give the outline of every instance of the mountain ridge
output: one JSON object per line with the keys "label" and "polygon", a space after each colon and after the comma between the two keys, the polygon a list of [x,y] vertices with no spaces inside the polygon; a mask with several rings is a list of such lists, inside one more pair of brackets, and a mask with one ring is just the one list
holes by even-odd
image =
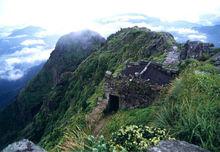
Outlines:
{"label": "mountain ridge", "polygon": [[[15,101],[4,109],[3,110],[0,120],[2,122],[0,123],[5,125],[5,129],[11,132],[10,129],[14,128],[13,122],[18,122],[20,130],[26,123],[31,121],[34,115],[39,111],[44,99],[43,99],[51,88],[58,83],[59,79],[56,73],[64,72],[73,69],[75,69],[78,64],[105,40],[99,36],[98,39],[93,39],[96,37],[91,37],[84,42],[79,40],[76,46],[71,43],[65,47],[76,47],[78,50],[70,52],[72,53],[71,55],[68,51],[60,52],[55,50],[51,55],[54,59],[49,59],[37,76],[31,81],[27,87],[22,90]],[[87,48],[80,48],[82,47],[77,48],[77,46],[82,45],[87,42],[93,41],[94,43]],[[5,134],[3,125],[0,129],[1,134]],[[8,123],[7,118],[5,118],[9,115],[10,118]],[[81,52],[80,56],[77,56],[79,51]],[[7,113],[8,110],[12,112],[11,114]],[[5,143],[4,139],[1,143]],[[72,41],[70,38],[68,41]],[[60,55],[61,52],[62,57]]]}
{"label": "mountain ridge", "polygon": [[[124,28],[108,37],[106,41],[95,33],[94,35],[87,31],[83,39],[75,39],[66,42],[65,36],[61,38],[50,58],[42,70],[38,75],[20,94],[18,98],[19,102],[15,102],[5,110],[0,112],[0,123],[5,125],[0,127],[0,141],[2,149],[8,143],[21,138],[27,138],[38,143],[46,149],[52,151],[59,150],[60,144],[62,145],[65,140],[65,133],[77,127],[84,129],[90,133],[92,132],[86,121],[86,116],[95,108],[100,97],[101,102],[105,96],[105,75],[112,72],[113,77],[120,77],[121,71],[126,67],[127,63],[134,62],[135,65],[142,60],[149,61],[153,61],[161,64],[168,69],[175,67],[179,70],[187,68],[191,63],[193,68],[199,65],[198,60],[209,58],[209,54],[213,49],[207,50],[202,47],[210,46],[208,44],[189,42],[184,45],[176,42],[171,34],[164,32],[155,32],[145,28],[131,27],[133,28]],[[154,117],[156,111],[162,109],[157,109],[167,104],[162,102],[155,105],[150,105],[142,109],[120,110],[106,118],[102,118],[108,120],[100,132],[108,136],[119,128],[121,124],[125,125],[136,124],[148,124]],[[202,77],[203,69],[207,70],[211,74],[216,72],[213,67],[208,65],[204,67],[200,67],[202,72],[190,73],[187,71],[182,74],[184,79],[179,82],[178,78],[171,84],[175,85],[168,92],[166,100],[172,101],[174,98],[181,99],[174,91],[179,91],[175,84],[179,83],[184,87],[184,82],[187,82],[187,74],[191,74],[196,83],[197,73],[199,78]],[[167,62],[171,55],[180,55],[180,52],[186,53],[186,58],[182,59],[177,58],[178,62]],[[129,79],[128,84],[134,82]],[[179,92],[181,96],[185,92]],[[164,65],[165,61],[169,64]],[[199,141],[198,144],[203,145]],[[15,113],[10,113],[12,111]]]}

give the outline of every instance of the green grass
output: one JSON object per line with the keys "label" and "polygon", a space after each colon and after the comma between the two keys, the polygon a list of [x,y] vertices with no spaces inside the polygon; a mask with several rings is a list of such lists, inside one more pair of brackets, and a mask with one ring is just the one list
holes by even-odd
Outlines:
{"label": "green grass", "polygon": [[181,74],[179,78],[174,81],[166,97],[162,99],[161,109],[158,113],[157,117],[156,124],[160,127],[168,129],[179,139],[187,141],[194,144],[199,145],[207,149],[214,151],[220,151],[220,77],[218,73],[214,67],[207,64],[198,66],[194,64],[194,65],[186,70]]}
{"label": "green grass", "polygon": [[152,123],[153,118],[153,114],[156,108],[157,107],[153,106],[151,107],[138,109],[126,110],[122,110],[116,113],[111,116],[106,118],[106,123],[104,127],[101,132],[105,137],[109,139],[111,136],[111,134],[117,131],[123,126],[130,125],[148,125],[151,121]]}

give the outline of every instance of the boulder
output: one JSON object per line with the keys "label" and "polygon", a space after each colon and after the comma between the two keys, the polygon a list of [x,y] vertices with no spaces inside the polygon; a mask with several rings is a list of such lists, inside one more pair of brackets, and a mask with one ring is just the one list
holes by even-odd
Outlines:
{"label": "boulder", "polygon": [[163,141],[159,142],[158,146],[155,146],[149,149],[148,152],[209,152],[209,151],[202,148],[198,146],[188,143],[184,141],[173,140],[169,140],[167,141]]}
{"label": "boulder", "polygon": [[110,78],[112,76],[112,72],[110,71],[106,71],[105,76],[105,77]]}
{"label": "boulder", "polygon": [[46,152],[45,150],[40,147],[36,145],[32,142],[26,139],[22,139],[24,140],[21,140],[17,142],[15,142],[9,145],[4,149],[3,148],[2,152]]}
{"label": "boulder", "polygon": [[216,54],[211,58],[211,60],[215,66],[220,66],[220,52]]}

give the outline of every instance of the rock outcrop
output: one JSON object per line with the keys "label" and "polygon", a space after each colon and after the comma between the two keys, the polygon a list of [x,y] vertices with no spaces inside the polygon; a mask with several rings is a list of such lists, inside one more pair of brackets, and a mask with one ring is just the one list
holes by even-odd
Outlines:
{"label": "rock outcrop", "polygon": [[213,57],[212,55],[211,61],[216,67],[220,68],[220,53],[218,49],[218,53],[216,53]]}
{"label": "rock outcrop", "polygon": [[172,140],[168,141],[163,141],[159,142],[158,146],[155,146],[149,149],[148,152],[209,152],[209,151],[202,148],[198,146],[188,143],[184,141]]}
{"label": "rock outcrop", "polygon": [[4,149],[3,148],[2,152],[46,152],[45,150],[40,147],[36,145],[32,142],[26,139],[22,139],[24,140],[21,140],[17,142],[15,142],[9,145]]}
{"label": "rock outcrop", "polygon": [[164,66],[167,67],[168,67],[178,70],[178,66],[180,62],[180,50],[177,46],[173,46],[167,53],[166,57],[163,63]]}
{"label": "rock outcrop", "polygon": [[199,59],[199,60],[203,58],[207,55],[211,54],[213,50],[214,45],[211,43],[205,43],[198,41],[187,41],[184,45],[182,49],[180,57],[182,61],[183,60],[191,58],[195,59]]}

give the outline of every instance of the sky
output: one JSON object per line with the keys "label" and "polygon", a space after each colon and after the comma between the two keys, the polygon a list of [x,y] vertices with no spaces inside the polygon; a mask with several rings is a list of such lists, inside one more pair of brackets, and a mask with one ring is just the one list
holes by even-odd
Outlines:
{"label": "sky", "polygon": [[95,20],[101,18],[106,18],[117,15],[121,14],[134,13],[139,13],[147,15],[147,16],[156,17],[164,21],[173,21],[182,20],[192,22],[201,22],[205,24],[210,24],[211,19],[210,16],[215,17],[220,17],[220,0],[0,0],[0,26],[9,25],[38,25],[54,31],[68,32],[72,29],[76,30],[86,28],[100,28],[95,25]]}
{"label": "sky", "polygon": [[[117,31],[121,28],[134,26],[147,27],[154,31],[166,31],[175,34],[175,39],[181,41],[181,39],[207,41],[207,35],[192,28],[198,25],[212,25],[217,23],[220,24],[220,0],[0,0],[0,40],[5,41],[4,45],[10,44],[17,39],[23,38],[24,40],[8,49],[19,48],[10,54],[0,56],[0,79],[4,79],[12,81],[22,78],[28,69],[41,63],[47,60],[55,44],[51,46],[48,46],[44,38],[55,34],[62,35],[73,31],[77,31],[85,29],[90,29],[96,31],[105,37]],[[15,37],[10,37],[10,35],[14,29],[18,29],[30,25],[39,26],[47,29],[30,38],[28,35],[19,35]],[[178,23],[173,23],[176,21],[184,21],[188,23],[178,27]]]}

